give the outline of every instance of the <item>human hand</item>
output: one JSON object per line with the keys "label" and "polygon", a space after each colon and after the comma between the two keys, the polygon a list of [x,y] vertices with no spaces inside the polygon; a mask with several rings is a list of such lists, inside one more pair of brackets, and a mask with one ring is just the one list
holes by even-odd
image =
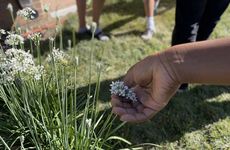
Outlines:
{"label": "human hand", "polygon": [[128,87],[133,89],[137,96],[138,102],[127,103],[127,101],[123,101],[122,98],[114,95],[111,96],[112,111],[119,116],[121,121],[133,122],[134,123],[143,122],[148,120],[154,116],[158,112],[165,107],[178,88],[180,84],[174,78],[170,72],[170,70],[166,70],[164,66],[160,60],[160,55],[154,55],[145,58],[133,66],[129,70],[125,76],[123,81]]}

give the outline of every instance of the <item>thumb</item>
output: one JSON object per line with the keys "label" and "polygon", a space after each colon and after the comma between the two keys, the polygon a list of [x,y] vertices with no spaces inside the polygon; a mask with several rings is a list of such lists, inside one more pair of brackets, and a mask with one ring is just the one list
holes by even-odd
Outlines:
{"label": "thumb", "polygon": [[153,60],[154,60],[152,56],[149,56],[145,58],[137,63],[129,69],[123,80],[126,86],[127,85],[129,87],[133,87],[137,85],[143,86],[144,87],[151,83],[153,75],[153,65],[156,65]]}
{"label": "thumb", "polygon": [[130,68],[127,72],[124,78],[123,77],[124,84],[130,88],[134,87],[137,83],[136,82],[134,76],[134,66]]}

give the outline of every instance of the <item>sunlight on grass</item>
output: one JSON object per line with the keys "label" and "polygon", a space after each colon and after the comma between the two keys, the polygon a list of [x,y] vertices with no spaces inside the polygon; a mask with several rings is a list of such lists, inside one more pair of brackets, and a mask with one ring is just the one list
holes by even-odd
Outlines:
{"label": "sunlight on grass", "polygon": [[[70,55],[79,57],[79,64],[77,67],[77,76],[69,76],[71,81],[76,79],[78,86],[79,93],[88,93],[88,74],[86,75],[90,58],[89,54],[92,50],[92,73],[91,77],[92,85],[92,91],[96,89],[98,76],[97,71],[99,64],[101,68],[100,80],[100,89],[98,96],[99,110],[110,110],[110,99],[109,84],[113,81],[121,78],[132,65],[147,56],[170,47],[171,35],[174,26],[175,0],[162,0],[159,7],[158,15],[155,17],[157,32],[153,39],[149,41],[144,41],[139,37],[144,30],[145,23],[144,14],[142,1],[136,0],[111,0],[106,2],[103,13],[101,17],[101,25],[111,36],[111,40],[107,42],[103,42],[96,40],[85,40],[81,41],[77,40],[77,45],[65,53]],[[146,143],[143,147],[147,148],[164,149],[219,149],[230,148],[230,94],[230,87],[226,86],[217,86],[191,85],[187,92],[175,95],[166,108],[159,113],[149,122],[141,124],[127,124],[120,129],[116,134],[128,140],[135,145]],[[217,38],[229,36],[230,30],[230,8],[228,8],[210,38]],[[64,48],[67,49],[67,40],[72,38],[72,28],[77,29],[77,18],[75,14],[71,14],[66,22],[63,30]],[[3,110],[0,114],[0,125],[3,126],[7,117]],[[42,59],[48,55],[49,50],[43,48],[44,53]],[[67,72],[73,72],[74,65],[69,65]],[[130,147],[127,144],[116,145],[120,148]],[[7,137],[3,128],[0,132]],[[81,94],[81,101],[87,95]],[[121,122],[116,119],[115,126]],[[89,9],[89,14],[91,13],[91,9]],[[92,19],[88,17],[87,20]]]}

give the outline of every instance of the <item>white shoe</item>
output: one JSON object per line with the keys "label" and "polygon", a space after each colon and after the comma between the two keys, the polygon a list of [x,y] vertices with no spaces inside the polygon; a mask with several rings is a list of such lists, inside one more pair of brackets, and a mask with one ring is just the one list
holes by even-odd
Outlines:
{"label": "white shoe", "polygon": [[155,32],[153,30],[147,29],[141,36],[142,39],[145,40],[150,40],[153,36]]}

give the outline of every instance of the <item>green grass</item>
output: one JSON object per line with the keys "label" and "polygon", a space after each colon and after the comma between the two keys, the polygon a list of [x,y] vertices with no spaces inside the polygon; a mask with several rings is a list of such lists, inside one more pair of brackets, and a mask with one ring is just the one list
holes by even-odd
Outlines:
{"label": "green grass", "polygon": [[[181,94],[177,94],[170,102],[167,107],[158,114],[149,122],[142,124],[128,124],[123,127],[119,133],[134,144],[148,143],[157,144],[152,146],[146,146],[146,149],[150,148],[185,149],[205,149],[230,148],[230,87],[222,86],[191,85],[189,91]],[[103,71],[102,76],[103,80],[100,95],[101,102],[109,104],[110,96],[108,89],[110,82],[123,76],[129,67],[139,60],[150,54],[163,50],[170,46],[171,36],[174,23],[175,1],[162,0],[160,5],[158,14],[155,18],[157,28],[157,32],[155,36],[151,41],[145,42],[140,37],[141,33],[144,29],[145,25],[145,21],[143,12],[142,1],[132,0],[111,0],[106,3],[101,20],[101,25],[111,36],[111,40],[108,42],[92,41],[94,42],[83,41],[79,42],[76,48],[82,60],[81,65],[84,66],[84,62],[87,62],[86,51],[92,47],[94,48],[94,51],[103,51],[103,55],[100,59],[103,63]],[[229,36],[230,30],[230,9],[229,7],[222,17],[222,19],[218,24],[211,37],[212,38],[217,38]],[[68,22],[70,26],[75,27],[76,23]]]}
{"label": "green grass", "polygon": [[[175,1],[166,0],[162,0],[160,5],[158,14],[155,18],[157,28],[157,32],[155,36],[152,40],[147,42],[142,40],[140,36],[145,26],[144,14],[142,1],[136,0],[107,0],[103,13],[101,17],[101,25],[107,33],[111,34],[111,40],[107,42],[101,42],[96,40],[90,41],[78,41],[76,47],[68,52],[70,54],[74,52],[79,56],[79,71],[77,80],[81,86],[80,91],[84,92],[88,90],[87,83],[88,77],[87,73],[89,56],[89,51],[93,49],[93,64],[92,78],[96,83],[96,69],[99,62],[102,67],[102,72],[101,76],[102,80],[99,98],[101,105],[101,109],[110,109],[110,101],[109,84],[114,80],[121,78],[131,66],[146,56],[163,50],[170,46],[171,35],[174,23]],[[116,134],[125,138],[130,141],[135,145],[143,143],[152,143],[144,148],[149,149],[153,148],[160,149],[207,149],[230,148],[230,87],[224,86],[191,85],[188,92],[175,95],[165,109],[159,113],[149,122],[141,124],[127,124]],[[230,32],[230,8],[228,8],[212,35],[211,38],[227,37]],[[64,35],[63,39],[66,41],[71,38],[72,28],[77,28],[77,20],[75,15],[71,15],[65,25]],[[4,124],[4,119],[0,119],[0,124]],[[4,117],[4,113],[0,113],[0,117]],[[125,147],[128,145],[120,145],[119,147]],[[90,9],[89,14],[92,13]]]}

